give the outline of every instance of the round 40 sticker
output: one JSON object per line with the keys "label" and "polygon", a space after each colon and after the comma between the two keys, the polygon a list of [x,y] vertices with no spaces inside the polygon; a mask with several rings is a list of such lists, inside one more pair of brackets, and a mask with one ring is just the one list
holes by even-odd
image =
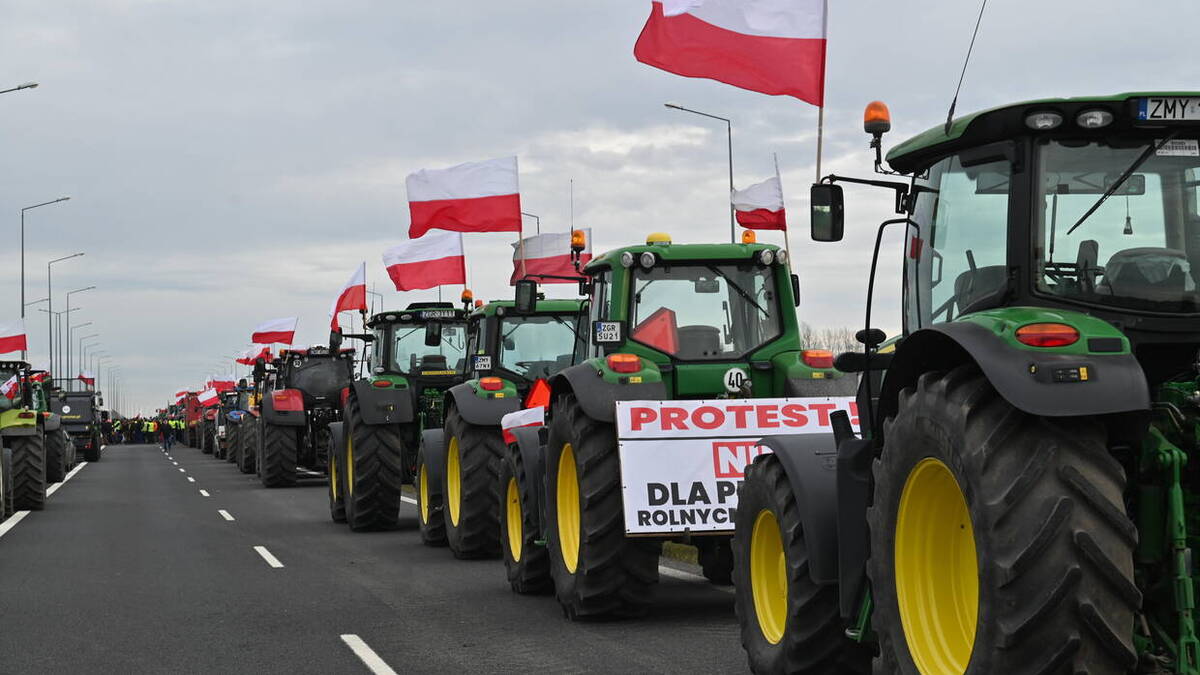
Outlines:
{"label": "round 40 sticker", "polygon": [[728,392],[735,393],[742,391],[743,386],[749,381],[749,376],[744,370],[735,367],[729,369],[724,376],[724,384]]}
{"label": "round 40 sticker", "polygon": [[70,413],[72,408],[68,405],[63,405],[61,409],[62,413]]}

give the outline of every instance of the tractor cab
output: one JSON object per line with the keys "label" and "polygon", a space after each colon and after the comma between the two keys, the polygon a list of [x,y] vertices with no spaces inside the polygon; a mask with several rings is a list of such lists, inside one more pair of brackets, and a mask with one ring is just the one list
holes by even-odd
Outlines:
{"label": "tractor cab", "polygon": [[467,352],[470,356],[468,375],[475,379],[490,377],[510,382],[522,396],[537,380],[546,380],[558,372],[578,362],[586,352],[586,332],[582,325],[581,302],[577,300],[544,300],[538,300],[532,312],[516,313],[514,301],[492,301],[474,310],[469,317]]}
{"label": "tractor cab", "polygon": [[421,411],[426,425],[440,426],[442,422],[442,405],[443,391],[463,381],[466,370],[467,312],[450,303],[436,302],[416,302],[402,310],[377,313],[366,324],[374,335],[370,364],[373,387],[412,388],[415,409]]}
{"label": "tractor cab", "polygon": [[[275,362],[275,382],[277,387],[302,391],[305,408],[320,407],[340,407],[340,392],[350,381],[353,375],[354,359],[354,350],[347,348],[332,349],[321,345],[314,345],[306,349],[287,348]],[[234,398],[240,398],[244,392],[233,391]]]}

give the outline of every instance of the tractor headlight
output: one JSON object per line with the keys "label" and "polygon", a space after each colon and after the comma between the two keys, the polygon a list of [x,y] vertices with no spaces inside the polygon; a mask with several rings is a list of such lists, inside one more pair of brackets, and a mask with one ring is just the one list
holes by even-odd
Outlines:
{"label": "tractor headlight", "polygon": [[1056,112],[1050,112],[1046,111],[1033,113],[1027,116],[1025,120],[1026,127],[1036,131],[1045,131],[1052,130],[1060,126],[1063,121],[1062,115]]}
{"label": "tractor headlight", "polygon": [[1079,126],[1086,129],[1096,129],[1105,127],[1112,123],[1114,118],[1113,114],[1107,110],[1099,109],[1095,109],[1082,112],[1077,116],[1076,121]]}
{"label": "tractor headlight", "polygon": [[640,266],[646,269],[652,268],[656,261],[656,256],[652,253],[647,251],[642,253],[639,257]]}
{"label": "tractor headlight", "polygon": [[757,255],[758,263],[764,266],[770,266],[774,262],[775,258],[773,251],[769,250],[761,250]]}
{"label": "tractor headlight", "polygon": [[635,260],[634,256],[631,252],[627,251],[621,254],[620,258],[620,262],[623,267],[628,268],[633,267]]}
{"label": "tractor headlight", "polygon": [[777,262],[781,265],[786,265],[788,261],[788,254],[786,250],[780,249],[775,255]]}

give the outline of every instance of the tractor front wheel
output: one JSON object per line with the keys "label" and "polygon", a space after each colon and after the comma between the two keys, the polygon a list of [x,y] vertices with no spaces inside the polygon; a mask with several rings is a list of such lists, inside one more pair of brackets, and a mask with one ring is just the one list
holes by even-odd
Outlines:
{"label": "tractor front wheel", "polygon": [[567,617],[572,620],[603,617],[629,617],[645,614],[653,599],[653,589],[658,580],[658,562],[661,552],[661,541],[625,537],[620,469],[614,425],[589,418],[572,394],[566,394],[555,403],[547,450],[547,540],[556,595]]}
{"label": "tractor front wheel", "polygon": [[444,506],[444,496],[438,493],[426,456],[432,451],[440,451],[440,449],[429,449],[423,439],[418,450],[416,475],[415,479],[417,496],[418,527],[422,542],[427,546],[438,547],[447,546]]}
{"label": "tractor front wheel", "polygon": [[50,484],[61,482],[70,468],[68,464],[68,446],[71,442],[70,439],[64,439],[65,434],[59,430],[45,432],[44,440],[46,459],[46,482]]}
{"label": "tractor front wheel", "polygon": [[256,459],[255,446],[256,433],[254,427],[257,421],[249,416],[245,416],[237,426],[236,436],[237,450],[237,465],[240,472],[247,474],[254,472]]}
{"label": "tractor front wheel", "polygon": [[1132,640],[1141,594],[1133,580],[1133,552],[1138,532],[1126,513],[1123,498],[1126,479],[1122,467],[1109,452],[1105,425],[1097,418],[1042,418],[1022,413],[1001,397],[973,364],[945,373],[927,373],[900,394],[896,415],[885,424],[885,446],[874,467],[875,493],[868,515],[872,553],[868,568],[874,602],[873,627],[880,639],[879,670],[907,674],[939,672],[976,673],[1027,672],[1034,664],[1043,672],[1127,673],[1138,664]]}
{"label": "tractor front wheel", "polygon": [[103,440],[99,432],[95,431],[90,438],[90,447],[84,448],[84,459],[89,462],[94,462],[99,461],[101,455]]}
{"label": "tractor front wheel", "polygon": [[394,529],[398,523],[403,472],[402,465],[402,442],[398,425],[369,425],[364,422],[357,396],[350,394],[344,413],[345,424],[342,462],[338,468],[343,472],[345,512],[346,521],[353,531]]}
{"label": "tractor front wheel", "polygon": [[295,485],[297,475],[297,457],[301,427],[277,425],[264,421],[262,425],[262,449],[260,479],[264,487],[278,487]]}
{"label": "tractor front wheel", "polygon": [[550,575],[549,556],[545,543],[538,541],[540,533],[539,519],[532,491],[537,488],[527,474],[521,452],[515,446],[509,448],[500,467],[498,485],[502,501],[499,511],[500,541],[508,579],[513,591],[522,594],[541,594],[550,592],[553,588],[553,581]]}
{"label": "tractor front wheel", "polygon": [[477,426],[466,422],[456,409],[451,409],[445,426],[447,439],[446,467],[443,488],[443,497],[447,544],[456,557],[462,559],[499,557],[500,553],[499,522],[499,508],[500,496],[497,492],[497,478],[501,456],[504,450],[503,441],[499,428]]}
{"label": "tractor front wheel", "polygon": [[15,512],[14,503],[13,458],[12,448],[3,446],[0,450],[0,487],[3,493],[0,503],[0,520],[4,520]]}
{"label": "tractor front wheel", "polygon": [[19,510],[39,511],[44,509],[47,487],[46,456],[43,436],[40,432],[34,435],[9,437],[6,442],[11,446],[13,455],[13,485],[14,509]]}

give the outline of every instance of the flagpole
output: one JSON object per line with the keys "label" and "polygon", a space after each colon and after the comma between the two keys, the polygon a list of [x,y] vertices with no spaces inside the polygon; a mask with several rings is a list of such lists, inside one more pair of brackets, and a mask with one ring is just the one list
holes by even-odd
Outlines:
{"label": "flagpole", "polygon": [[817,138],[816,153],[816,182],[820,182],[822,177],[821,173],[822,157],[824,108],[822,105],[818,110]]}
{"label": "flagpole", "polygon": [[[777,153],[773,153],[777,182],[779,183],[781,192],[781,199],[782,197],[782,182],[779,169]],[[790,247],[788,228],[785,221],[783,230],[785,242],[784,248],[791,254]]]}
{"label": "flagpole", "polygon": [[521,278],[523,279],[527,277],[526,256],[524,239],[522,230],[518,230],[518,241],[519,253],[521,260]]}

